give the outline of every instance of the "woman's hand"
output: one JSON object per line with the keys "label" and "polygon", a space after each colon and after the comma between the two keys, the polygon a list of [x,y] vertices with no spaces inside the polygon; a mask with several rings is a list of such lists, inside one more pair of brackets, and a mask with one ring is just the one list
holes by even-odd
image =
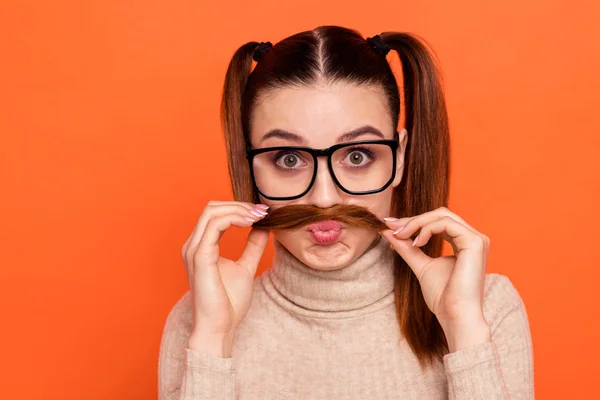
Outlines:
{"label": "woman's hand", "polygon": [[[414,272],[420,283],[426,304],[436,316],[446,335],[451,352],[455,351],[491,340],[491,332],[483,314],[483,297],[486,266],[490,243],[489,238],[468,225],[465,221],[445,207],[411,217],[396,219],[385,219],[386,225],[391,229],[381,232]],[[425,254],[419,247],[426,244],[433,234],[441,234],[443,238],[451,244],[455,255],[432,258]],[[412,234],[419,233],[413,245]]]}
{"label": "woman's hand", "polygon": [[268,240],[269,231],[254,229],[250,232],[246,246],[240,258],[236,261],[221,257],[219,253],[219,240],[226,230],[232,225],[243,228],[252,226],[253,223],[266,215],[267,206],[238,202],[226,202],[210,201],[203,211],[192,233],[182,248],[182,255],[186,268],[193,301],[193,327],[188,346],[221,357],[230,357],[231,347],[235,331],[248,310],[252,296],[254,278],[258,264]]}

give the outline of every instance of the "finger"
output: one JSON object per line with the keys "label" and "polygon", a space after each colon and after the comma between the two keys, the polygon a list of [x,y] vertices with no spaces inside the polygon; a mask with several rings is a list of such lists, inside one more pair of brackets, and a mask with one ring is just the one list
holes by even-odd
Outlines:
{"label": "finger", "polygon": [[458,222],[464,226],[468,229],[474,231],[476,231],[473,227],[468,224],[465,220],[458,215],[452,211],[445,207],[440,207],[433,212],[437,211],[438,215],[447,216],[451,217],[454,220]]}
{"label": "finger", "polygon": [[[407,239],[410,237],[414,239],[420,235],[416,235],[422,226],[416,225],[416,223],[412,224],[407,228],[408,223],[404,224],[405,225],[393,226],[389,228],[395,231],[393,232],[397,238]],[[452,247],[455,254],[457,254],[459,250],[456,247],[451,239],[446,232],[442,232],[441,235],[443,239],[450,243]],[[425,223],[429,223],[431,222],[426,222],[422,219],[420,222],[421,224]],[[421,241],[419,238],[419,242]]]}
{"label": "finger", "polygon": [[193,280],[201,275],[204,282],[218,283],[220,279],[220,274],[217,262],[219,258],[219,240],[222,234],[232,225],[240,227],[250,227],[254,222],[247,218],[236,214],[230,214],[223,216],[214,218],[208,223],[204,234],[193,256],[190,265],[190,288],[193,288]]}
{"label": "finger", "polygon": [[236,262],[246,268],[252,275],[256,274],[257,267],[261,258],[269,238],[269,230],[252,229],[248,237],[247,243],[240,259]]}
{"label": "finger", "polygon": [[215,267],[219,258],[219,242],[222,235],[231,225],[244,228],[251,226],[255,222],[246,217],[236,214],[228,214],[228,215],[212,218],[207,225],[204,233],[193,256],[194,266],[196,268],[195,264],[199,262],[203,265],[214,265]]}
{"label": "finger", "polygon": [[249,209],[243,204],[239,204],[235,203],[231,204],[217,204],[215,203],[205,208],[194,230],[189,239],[189,242],[185,251],[185,259],[188,266],[191,265],[191,260],[196,251],[198,245],[202,237],[208,223],[213,218],[231,214],[238,214],[255,220],[262,219],[261,212],[253,207]]}
{"label": "finger", "polygon": [[185,251],[184,259],[188,281],[192,287],[194,260],[194,256],[197,252],[199,244],[208,224],[212,219],[230,215],[236,215],[240,217],[243,224],[242,227],[248,227],[261,218],[251,213],[244,207],[238,204],[232,204],[228,205],[222,205],[205,210],[197,225],[197,228],[193,234],[188,238],[189,242]]}
{"label": "finger", "polygon": [[399,226],[407,224],[413,217],[407,217],[399,218],[387,217],[383,219],[383,221],[390,229],[394,230]]}
{"label": "finger", "polygon": [[[414,218],[407,217],[403,218],[392,218],[384,219],[384,221],[389,228],[395,232],[398,228],[403,227],[403,229],[396,234],[396,238],[405,238],[412,237],[418,228],[412,230],[410,234],[405,233],[407,232],[406,230],[404,234],[399,234],[399,232],[404,231],[408,222]],[[448,241],[452,246],[454,253],[458,253],[458,249],[454,245],[449,236],[442,232],[442,235],[446,241]]]}
{"label": "finger", "polygon": [[[389,230],[383,231],[382,234],[407,263],[415,274],[418,280],[422,281],[427,266],[433,259],[424,253],[419,247],[425,245],[430,239],[433,234],[440,234],[444,239],[451,243],[456,255],[460,254],[462,258],[468,260],[460,264],[473,266],[481,263],[482,267],[477,269],[482,272],[481,276],[485,277],[485,260],[487,249],[487,240],[480,233],[465,225],[452,217],[454,214],[442,212],[423,214],[414,218],[406,224],[406,229],[394,235],[393,231]],[[467,268],[463,271],[457,270],[454,275],[455,279],[472,282],[473,269]],[[414,242],[410,239],[411,235],[420,230]],[[427,218],[434,220],[428,223],[423,223]],[[440,213],[445,216],[439,218]]]}
{"label": "finger", "polygon": [[[251,212],[257,206],[250,203],[236,202],[209,201],[203,211],[194,228],[191,236],[196,238],[195,233],[199,231],[199,235],[202,236],[202,232],[206,225],[207,219],[217,215],[224,215],[225,213],[232,212],[237,209],[243,211]],[[191,240],[190,243],[198,244],[192,240]]]}
{"label": "finger", "polygon": [[220,201],[212,200],[207,203],[207,206],[216,205],[241,205],[249,209],[255,208],[256,204],[246,202],[232,201]]}
{"label": "finger", "polygon": [[[416,216],[396,219],[384,219],[384,221],[389,228],[393,230],[403,225],[406,227],[403,229],[412,228],[415,224],[419,227],[423,226],[428,223],[440,218],[444,216],[448,216],[459,222],[472,231],[478,232],[459,216],[445,207],[440,207],[436,209]],[[411,235],[418,228],[413,228]]]}
{"label": "finger", "polygon": [[479,235],[449,216],[445,216],[422,227],[415,242],[415,246],[421,246],[426,244],[433,234],[440,234],[445,233],[444,238],[449,237],[452,244],[459,252],[466,249],[471,248],[475,245],[478,247],[483,244],[483,238]]}
{"label": "finger", "polygon": [[196,241],[192,240],[190,244],[193,246],[199,242],[199,237],[201,237],[208,221],[211,218],[232,213],[240,213],[251,218],[264,216],[267,212],[260,210],[255,206],[248,207],[248,205],[244,203],[232,203],[228,204],[216,203],[210,203],[205,209],[195,228],[195,234]]}
{"label": "finger", "polygon": [[444,207],[443,206],[443,211],[447,213],[447,215],[454,219],[454,220],[458,222],[469,229],[475,232],[477,232],[477,230],[470,225],[462,218],[458,215],[450,210]]}
{"label": "finger", "polygon": [[[473,272],[478,271],[480,278],[484,280],[487,254],[486,240],[483,235],[472,231],[457,221],[449,217],[444,217],[427,225],[421,229],[415,245],[415,247],[425,245],[433,234],[441,234],[444,238],[449,237],[454,248],[459,250],[454,252],[456,256],[461,258],[464,262],[456,265],[470,266],[468,268],[458,268],[453,275],[456,280],[463,281],[466,288],[475,281],[473,278]],[[480,288],[478,285],[474,287]]]}
{"label": "finger", "polygon": [[383,230],[381,233],[390,243],[394,249],[406,262],[415,274],[418,279],[420,280],[422,276],[424,268],[433,258],[424,253],[420,248],[412,245],[412,239],[400,239],[394,236],[392,230]]}

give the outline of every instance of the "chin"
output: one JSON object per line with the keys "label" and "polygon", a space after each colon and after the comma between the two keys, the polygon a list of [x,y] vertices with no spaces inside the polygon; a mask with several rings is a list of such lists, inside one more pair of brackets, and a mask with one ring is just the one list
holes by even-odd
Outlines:
{"label": "chin", "polygon": [[309,267],[318,270],[336,270],[344,267],[348,265],[361,255],[371,241],[371,235],[373,235],[373,240],[376,235],[371,232],[364,232],[360,230],[350,229],[344,231],[340,239],[333,243],[325,245],[316,243],[302,231],[297,231],[293,233],[285,233],[277,238],[281,243],[285,247],[298,259]]}
{"label": "chin", "polygon": [[296,256],[308,266],[314,269],[321,270],[334,270],[342,268],[349,264],[355,258],[356,246],[351,246],[341,241],[339,241],[333,244],[324,246],[325,245],[310,244],[306,247],[302,248],[300,252],[300,257]]}

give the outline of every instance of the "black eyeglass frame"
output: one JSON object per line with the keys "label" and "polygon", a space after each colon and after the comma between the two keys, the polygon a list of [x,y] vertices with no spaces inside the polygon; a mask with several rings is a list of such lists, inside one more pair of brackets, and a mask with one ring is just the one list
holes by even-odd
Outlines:
{"label": "black eyeglass frame", "polygon": [[[246,151],[246,158],[248,159],[250,172],[253,184],[260,195],[270,200],[292,200],[297,199],[307,194],[313,186],[316,179],[318,167],[318,157],[327,157],[327,163],[330,174],[336,185],[344,192],[351,195],[367,195],[381,192],[387,188],[392,183],[396,176],[396,169],[397,159],[396,152],[399,146],[399,133],[395,130],[394,139],[369,140],[340,143],[324,149],[316,149],[300,146],[279,146],[273,147],[252,149],[248,148]],[[337,150],[341,148],[354,146],[362,144],[384,144],[390,147],[393,157],[393,161],[391,178],[380,188],[375,190],[357,192],[346,189],[338,180],[333,169],[331,155]],[[310,154],[313,158],[314,165],[312,178],[305,191],[298,195],[285,197],[275,197],[269,196],[262,192],[257,184],[253,168],[253,159],[256,155],[267,152],[278,150],[296,150],[305,152]]]}

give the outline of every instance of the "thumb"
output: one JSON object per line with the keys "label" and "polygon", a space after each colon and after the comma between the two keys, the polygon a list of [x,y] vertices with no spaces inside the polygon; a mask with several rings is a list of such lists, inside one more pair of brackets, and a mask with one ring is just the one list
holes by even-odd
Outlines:
{"label": "thumb", "polygon": [[406,262],[418,278],[421,278],[423,269],[432,259],[418,247],[412,245],[413,241],[411,238],[405,239],[399,239],[394,236],[393,231],[388,229],[380,233],[389,241],[393,248]]}
{"label": "thumb", "polygon": [[241,265],[245,268],[253,275],[255,275],[258,265],[268,241],[270,231],[266,230],[253,228],[249,234],[246,245],[242,254],[237,263]]}

